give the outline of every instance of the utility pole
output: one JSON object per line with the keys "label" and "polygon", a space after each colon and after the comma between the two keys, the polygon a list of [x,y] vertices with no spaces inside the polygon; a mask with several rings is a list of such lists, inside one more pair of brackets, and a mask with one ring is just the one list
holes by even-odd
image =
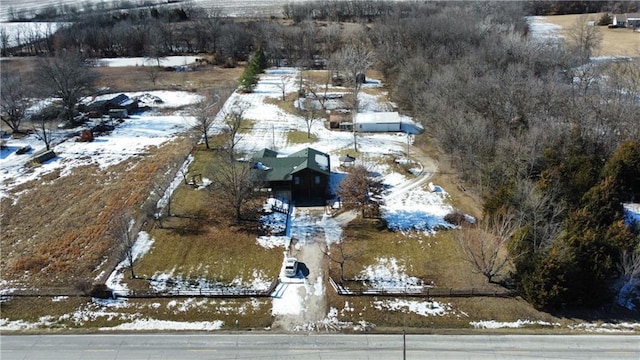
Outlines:
{"label": "utility pole", "polygon": [[406,332],[404,328],[403,331],[403,360],[406,360]]}

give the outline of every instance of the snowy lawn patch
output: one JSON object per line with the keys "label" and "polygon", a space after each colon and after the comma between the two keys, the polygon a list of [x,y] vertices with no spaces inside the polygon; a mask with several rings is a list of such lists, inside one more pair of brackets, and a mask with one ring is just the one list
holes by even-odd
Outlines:
{"label": "snowy lawn patch", "polygon": [[355,324],[352,322],[338,320],[338,310],[332,306],[329,311],[326,318],[315,322],[311,322],[294,326],[293,331],[299,332],[339,331],[347,329],[364,332],[375,328],[375,325],[367,322],[363,320]]}
{"label": "snowy lawn patch", "polygon": [[417,231],[429,235],[435,233],[436,229],[451,228],[455,227],[443,218],[448,214],[453,212],[454,208],[446,203],[448,195],[445,191],[439,191],[428,192],[421,188],[416,188],[408,191],[400,196],[389,196],[385,197],[385,203],[382,207],[382,215],[390,230],[402,232]]}
{"label": "snowy lawn patch", "polygon": [[377,263],[366,267],[355,279],[365,281],[370,284],[373,288],[389,290],[397,289],[398,290],[421,290],[423,287],[422,280],[415,277],[409,276],[405,273],[405,266],[401,264],[398,264],[398,259],[391,257],[393,258],[376,258]]}
{"label": "snowy lawn patch", "polygon": [[547,22],[544,17],[538,16],[528,16],[526,18],[529,28],[529,30],[533,38],[542,39],[542,40],[549,39],[558,39],[563,37],[558,34],[563,28],[559,25]]}
{"label": "snowy lawn patch", "polygon": [[305,288],[305,284],[285,283],[276,288],[275,295],[272,299],[272,315],[294,315],[301,314],[305,308],[303,294]]}
{"label": "snowy lawn patch", "polygon": [[202,277],[192,278],[177,274],[173,271],[166,273],[156,273],[151,277],[150,284],[154,291],[161,292],[171,292],[179,293],[183,295],[191,295],[196,296],[203,293],[226,293],[237,290],[251,290],[260,291],[268,289],[271,283],[261,272],[254,270],[251,278],[248,279],[238,276],[229,283],[221,283]]}
{"label": "snowy lawn patch", "polygon": [[623,203],[624,215],[624,220],[626,225],[630,227],[636,226],[640,228],[640,203]]}
{"label": "snowy lawn patch", "polygon": [[[129,159],[143,157],[148,148],[160,146],[172,140],[178,135],[187,132],[191,126],[187,117],[180,115],[156,115],[152,112],[144,112],[125,119],[123,123],[117,124],[114,130],[108,134],[97,136],[93,142],[76,142],[77,137],[71,135],[85,129],[88,125],[73,129],[55,131],[52,135],[54,140],[52,149],[57,157],[37,167],[26,167],[34,153],[45,149],[44,143],[33,134],[20,139],[7,139],[7,145],[9,149],[15,149],[27,145],[33,147],[33,153],[18,156],[15,151],[9,152],[3,151],[0,159],[0,195],[8,196],[8,191],[17,186],[40,178],[59,169],[61,176],[68,176],[74,168],[96,164],[102,169],[121,163]],[[186,92],[159,91],[151,93],[164,101],[159,107],[174,108],[194,103],[201,99],[199,95]],[[130,96],[138,96],[144,93],[126,93]],[[118,94],[111,94],[102,97],[110,98]]]}
{"label": "snowy lawn patch", "polygon": [[259,245],[265,248],[270,249],[281,247],[284,248],[288,248],[291,238],[284,236],[261,236],[256,238]]}
{"label": "snowy lawn patch", "polygon": [[103,327],[99,329],[104,331],[117,330],[203,330],[208,331],[221,329],[225,322],[218,320],[214,321],[184,322],[150,319],[140,319],[129,323],[122,324],[112,327]]}
{"label": "snowy lawn patch", "polygon": [[469,322],[473,327],[479,329],[488,329],[511,328],[521,328],[534,326],[551,327],[557,327],[561,325],[558,323],[553,323],[542,321],[520,320],[513,322],[500,322],[493,320],[484,320],[486,321]]}
{"label": "snowy lawn patch", "polygon": [[[95,62],[96,66],[107,67],[118,67],[141,66],[158,66],[158,60],[152,58],[140,57],[133,57],[129,58],[107,58],[97,59]],[[199,56],[167,56],[159,59],[159,66],[168,67],[184,66],[195,63]]]}
{"label": "snowy lawn patch", "polygon": [[444,316],[454,311],[450,304],[443,304],[433,301],[404,300],[398,299],[390,300],[373,301],[373,307],[379,310],[397,311],[405,313],[414,313],[423,316]]}
{"label": "snowy lawn patch", "polygon": [[604,333],[631,333],[635,332],[640,331],[640,323],[632,323],[625,322],[621,323],[584,323],[576,325],[570,325],[569,328],[573,330],[583,330],[587,332]]}

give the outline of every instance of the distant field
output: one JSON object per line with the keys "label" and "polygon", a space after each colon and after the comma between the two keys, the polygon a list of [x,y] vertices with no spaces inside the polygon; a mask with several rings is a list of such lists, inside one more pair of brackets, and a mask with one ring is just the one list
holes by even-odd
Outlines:
{"label": "distant field", "polygon": [[[218,9],[228,15],[257,15],[261,16],[280,15],[282,12],[282,7],[287,3],[297,1],[277,0],[265,0],[261,1],[253,0],[192,0],[192,4],[207,9]],[[20,14],[22,10],[26,10],[26,15],[31,15],[31,13],[44,9],[49,6],[73,6],[82,7],[86,4],[90,4],[94,6],[104,2],[108,3],[116,1],[104,0],[2,0],[0,8],[0,21],[7,21],[10,17],[10,13]],[[153,0],[150,3],[167,3],[167,1]],[[138,3],[136,0],[131,3]]]}
{"label": "distant field", "polygon": [[[640,32],[634,32],[629,29],[610,29],[605,26],[600,27],[603,35],[603,40],[600,50],[594,55],[599,56],[625,56],[636,57],[640,56]],[[574,26],[577,20],[581,15],[559,15],[555,16],[545,16],[546,21],[560,26],[563,28],[559,35],[564,35],[568,29]],[[597,21],[603,14],[589,14],[589,20]]]}

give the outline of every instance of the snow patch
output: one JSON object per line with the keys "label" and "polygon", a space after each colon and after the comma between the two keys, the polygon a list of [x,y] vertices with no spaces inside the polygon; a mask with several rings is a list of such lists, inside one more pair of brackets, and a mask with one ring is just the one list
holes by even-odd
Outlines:
{"label": "snow patch", "polygon": [[216,320],[212,322],[208,321],[192,322],[180,322],[163,320],[149,319],[141,319],[128,323],[121,324],[113,327],[103,327],[99,329],[103,331],[124,330],[203,330],[208,331],[221,329],[224,324],[224,322],[220,320]]}
{"label": "snow patch", "polygon": [[494,320],[487,320],[483,321],[469,322],[473,327],[479,329],[488,329],[511,328],[521,328],[529,326],[534,326],[557,327],[561,325],[558,323],[553,323],[542,321],[520,320],[513,322],[498,322]]}

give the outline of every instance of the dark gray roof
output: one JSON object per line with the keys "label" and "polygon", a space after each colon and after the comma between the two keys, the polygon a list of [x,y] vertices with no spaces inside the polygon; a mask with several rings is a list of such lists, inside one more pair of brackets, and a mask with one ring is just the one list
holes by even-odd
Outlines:
{"label": "dark gray roof", "polygon": [[252,159],[255,164],[261,163],[263,166],[254,166],[255,172],[259,171],[263,174],[262,178],[266,181],[292,181],[292,175],[305,169],[309,169],[326,175],[330,174],[330,161],[329,155],[310,148],[300,151],[285,157],[276,157],[277,153],[269,149],[264,149],[254,155]]}

